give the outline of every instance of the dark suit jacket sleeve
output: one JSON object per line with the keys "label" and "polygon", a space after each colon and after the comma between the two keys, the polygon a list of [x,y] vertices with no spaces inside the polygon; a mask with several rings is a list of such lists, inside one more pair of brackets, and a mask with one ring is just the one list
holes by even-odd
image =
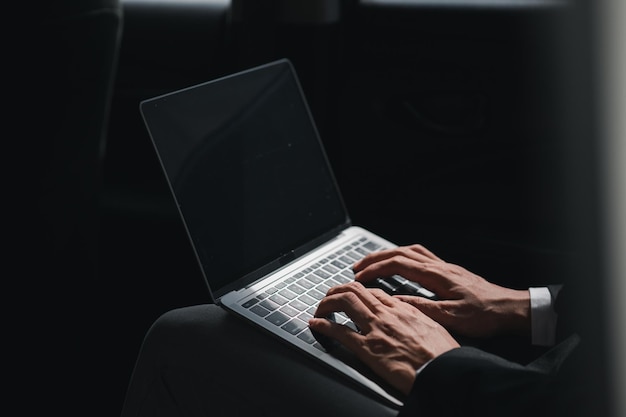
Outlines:
{"label": "dark suit jacket sleeve", "polygon": [[472,347],[463,347],[451,350],[432,361],[417,377],[410,395],[398,417],[418,416],[423,417],[436,416],[440,417],[451,416],[529,416],[560,415],[554,409],[559,407],[554,400],[563,388],[558,378],[560,366],[579,342],[577,338],[569,338],[534,362],[525,366]]}

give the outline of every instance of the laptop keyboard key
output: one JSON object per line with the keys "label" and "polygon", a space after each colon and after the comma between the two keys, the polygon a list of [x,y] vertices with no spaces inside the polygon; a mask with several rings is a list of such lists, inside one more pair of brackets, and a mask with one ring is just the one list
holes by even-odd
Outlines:
{"label": "laptop keyboard key", "polygon": [[373,242],[369,241],[363,244],[363,245],[367,250],[371,251],[375,251],[381,248],[381,246]]}
{"label": "laptop keyboard key", "polygon": [[369,254],[370,252],[360,247],[356,247],[358,248],[355,248],[355,251],[364,256]]}
{"label": "laptop keyboard key", "polygon": [[317,290],[321,293],[326,294],[331,287],[332,286],[326,283],[322,283],[317,286],[316,289]]}
{"label": "laptop keyboard key", "polygon": [[298,300],[310,306],[311,306],[317,303],[318,300],[306,294],[304,294],[298,298]]}
{"label": "laptop keyboard key", "polygon": [[288,300],[292,300],[292,299],[296,298],[297,294],[287,288],[285,288],[278,292],[278,294],[279,294]]}
{"label": "laptop keyboard key", "polygon": [[255,304],[259,301],[258,298],[253,298],[247,301],[242,304],[242,307],[246,308],[250,308],[251,306]]}
{"label": "laptop keyboard key", "polygon": [[310,306],[304,303],[299,300],[295,300],[290,303],[290,306],[300,311],[304,311]]}
{"label": "laptop keyboard key", "polygon": [[341,270],[347,267],[347,265],[342,262],[338,261],[340,260],[336,260],[332,262],[332,265]]}
{"label": "laptop keyboard key", "polygon": [[322,280],[321,278],[313,274],[310,274],[306,276],[306,280],[307,279],[312,282],[316,284],[317,284],[323,281]]}
{"label": "laptop keyboard key", "polygon": [[280,326],[286,322],[290,319],[287,315],[284,314],[279,311],[276,311],[266,317],[266,320],[270,321],[272,323],[277,326]]}
{"label": "laptop keyboard key", "polygon": [[298,335],[297,337],[306,342],[310,344],[312,344],[316,342],[316,340],[312,333],[311,333],[310,329],[307,328],[307,329],[299,334]]}
{"label": "laptop keyboard key", "polygon": [[347,256],[351,258],[355,261],[356,261],[360,260],[363,256],[356,253],[357,252],[351,251],[347,253]]}
{"label": "laptop keyboard key", "polygon": [[273,302],[267,299],[261,302],[260,305],[267,309],[271,311],[276,310],[280,305]]}
{"label": "laptop keyboard key", "polygon": [[342,256],[338,259],[342,262],[347,265],[349,265],[353,264],[354,260],[351,259],[346,256]]}
{"label": "laptop keyboard key", "polygon": [[314,274],[319,276],[320,278],[325,279],[326,279],[331,276],[330,273],[327,272],[321,269],[315,271]]}
{"label": "laptop keyboard key", "polygon": [[293,319],[282,326],[281,328],[294,335],[299,333],[306,328],[307,328],[307,324],[298,319]]}
{"label": "laptop keyboard key", "polygon": [[344,325],[351,328],[354,331],[358,333],[360,333],[360,331],[354,322],[350,321],[347,321]]}
{"label": "laptop keyboard key", "polygon": [[335,279],[335,277],[328,279],[324,284],[330,287],[332,287],[336,286],[340,284],[340,282]]}
{"label": "laptop keyboard key", "polygon": [[288,305],[281,307],[280,311],[286,314],[291,317],[295,317],[296,315],[300,314],[300,311]]}
{"label": "laptop keyboard key", "polygon": [[333,277],[333,281],[334,280],[342,284],[344,284],[352,281],[352,279],[349,279],[343,275],[337,275]]}
{"label": "laptop keyboard key", "polygon": [[273,294],[269,299],[275,303],[279,305],[283,305],[287,303],[289,300],[285,298],[278,294]]}
{"label": "laptop keyboard key", "polygon": [[[315,289],[311,289],[306,295],[310,296],[310,297],[314,298],[319,301],[320,300],[325,296],[325,292],[323,293]],[[302,299],[302,298],[303,297],[299,298]]]}
{"label": "laptop keyboard key", "polygon": [[249,310],[251,311],[258,315],[262,317],[264,317],[270,313],[270,311],[264,308],[260,305],[255,305]]}
{"label": "laptop keyboard key", "polygon": [[313,315],[310,314],[306,311],[297,316],[297,317],[301,320],[308,323],[308,322],[312,317],[313,319]]}
{"label": "laptop keyboard key", "polygon": [[303,294],[306,290],[306,289],[294,283],[287,287],[287,289],[298,295],[299,295]]}
{"label": "laptop keyboard key", "polygon": [[310,281],[305,279],[302,279],[297,282],[297,283],[304,288],[307,289],[313,288],[315,284],[314,283]]}
{"label": "laptop keyboard key", "polygon": [[342,270],[341,274],[348,278],[350,281],[354,280],[354,273],[351,269],[347,269],[343,271]]}
{"label": "laptop keyboard key", "polygon": [[327,272],[331,274],[331,275],[336,273],[340,271],[332,265],[326,265],[322,268]]}

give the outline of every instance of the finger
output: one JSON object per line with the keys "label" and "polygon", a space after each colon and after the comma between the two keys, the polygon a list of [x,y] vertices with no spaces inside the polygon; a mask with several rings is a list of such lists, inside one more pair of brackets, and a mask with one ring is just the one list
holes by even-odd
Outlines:
{"label": "finger", "polygon": [[384,250],[376,252],[371,253],[367,255],[363,258],[355,262],[352,266],[353,271],[357,272],[363,269],[372,264],[388,258],[395,255],[393,251],[388,249],[389,250]]}
{"label": "finger", "polygon": [[353,294],[370,310],[374,312],[379,308],[380,302],[378,298],[373,295],[373,291],[363,286],[363,284],[359,282],[354,281],[349,283],[335,286],[330,288],[327,292],[326,296],[329,296],[347,293]]}
{"label": "finger", "polygon": [[411,246],[402,246],[394,248],[371,253],[353,264],[353,270],[357,271],[361,270],[374,263],[397,256],[405,256],[409,258],[424,262],[431,260],[441,260],[421,245],[413,245]]}
{"label": "finger", "polygon": [[369,290],[364,287],[359,283],[354,282],[330,288],[326,296],[320,302],[315,313],[315,317],[326,317],[335,312],[344,312],[362,331],[369,332],[371,326],[371,322],[376,318],[376,314],[381,308],[381,301]]}
{"label": "finger", "polygon": [[424,262],[417,261],[401,256],[391,258],[387,259],[371,265],[355,274],[355,281],[366,283],[374,280],[380,277],[386,277],[398,275],[406,279],[417,283],[435,293],[440,298],[451,298],[450,290],[456,283],[452,280],[455,276],[449,276],[445,270],[446,263],[430,261]]}
{"label": "finger", "polygon": [[376,288],[369,289],[372,295],[376,297],[381,303],[389,307],[395,307],[397,302],[397,301],[401,301],[403,300],[396,300],[396,298],[395,297],[390,295],[386,292],[381,289],[377,288]]}
{"label": "finger", "polygon": [[452,301],[435,301],[424,298],[423,297],[398,295],[393,297],[404,302],[416,308],[430,318],[444,326],[449,324],[451,317],[449,313],[452,309]]}
{"label": "finger", "polygon": [[387,277],[395,275],[400,275],[408,279],[410,279],[408,275],[415,275],[417,276],[425,274],[428,270],[427,265],[429,264],[422,262],[400,255],[395,256],[380,260],[367,266],[363,269],[355,273],[355,281],[366,283],[381,277]]}
{"label": "finger", "polygon": [[352,329],[347,326],[333,322],[323,318],[311,318],[308,323],[310,328],[315,331],[320,333],[325,336],[329,337],[336,340],[350,350],[353,351],[359,347],[358,339],[360,335]]}
{"label": "finger", "polygon": [[[426,263],[434,261],[442,261],[420,245],[414,245],[410,247],[399,247],[392,249],[372,253],[353,264],[353,271],[355,272],[355,276],[360,275],[362,283],[379,277],[374,277],[367,274],[358,274],[373,265],[396,258],[405,258],[408,260],[413,260],[419,262]],[[421,252],[422,248],[424,252]]]}
{"label": "finger", "polygon": [[427,257],[431,260],[445,262],[440,258],[438,257],[432,252],[422,245],[418,244],[416,244],[409,246],[410,250],[419,254]]}

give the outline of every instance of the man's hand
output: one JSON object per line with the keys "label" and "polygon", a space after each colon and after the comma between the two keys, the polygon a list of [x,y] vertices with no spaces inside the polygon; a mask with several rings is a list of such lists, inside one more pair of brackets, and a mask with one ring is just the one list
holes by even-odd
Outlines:
{"label": "man's hand", "polygon": [[[332,287],[321,301],[313,318],[308,322],[311,329],[335,339],[352,352],[381,377],[405,394],[409,394],[415,379],[416,371],[427,362],[445,352],[460,346],[452,336],[440,325],[409,304],[378,289],[368,289],[356,281],[346,284]],[[356,332],[349,327],[332,322],[324,318],[335,312],[344,312],[356,325],[361,332]]]}
{"label": "man's hand", "polygon": [[495,285],[457,265],[446,263],[421,245],[404,246],[370,254],[354,264],[355,279],[363,284],[380,277],[398,275],[415,282],[434,292],[440,300],[435,301],[413,296],[394,296],[417,308],[450,331],[459,335],[474,337],[487,337],[499,334],[507,334],[530,335],[530,309],[529,292],[525,290],[515,290]]}

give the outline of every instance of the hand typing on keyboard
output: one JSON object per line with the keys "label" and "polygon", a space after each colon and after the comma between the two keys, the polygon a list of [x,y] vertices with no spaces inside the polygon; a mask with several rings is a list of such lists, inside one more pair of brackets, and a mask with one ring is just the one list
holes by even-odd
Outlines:
{"label": "hand typing on keyboard", "polygon": [[[447,331],[417,309],[395,297],[391,296],[379,289],[368,289],[356,281],[330,288],[326,296],[320,302],[314,317],[308,323],[312,331],[339,342],[394,387],[405,394],[409,394],[414,381],[416,370],[435,357],[459,345]],[[357,327],[358,331],[326,318],[337,312],[344,312]]]}
{"label": "hand typing on keyboard", "polygon": [[397,297],[417,308],[456,334],[472,337],[486,337],[504,333],[511,334],[526,335],[530,330],[530,319],[529,294],[527,290],[516,290],[502,287],[487,281],[481,277],[459,266],[444,261],[421,245],[413,245],[374,252],[354,263],[355,280],[369,287],[380,277],[391,277],[398,276],[424,287],[436,294],[438,301],[434,301],[433,297],[416,297],[402,294]]}

